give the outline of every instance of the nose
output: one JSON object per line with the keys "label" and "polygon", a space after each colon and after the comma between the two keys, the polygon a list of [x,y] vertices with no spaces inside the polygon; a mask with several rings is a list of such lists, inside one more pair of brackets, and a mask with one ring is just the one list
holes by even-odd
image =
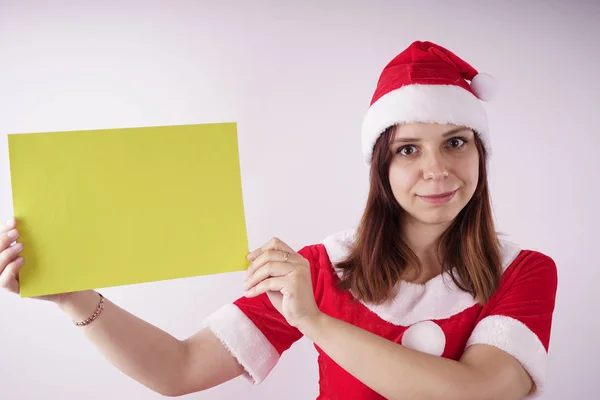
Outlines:
{"label": "nose", "polygon": [[423,158],[423,175],[424,179],[429,180],[441,180],[446,179],[449,175],[444,161],[442,156],[437,152],[431,152]]}

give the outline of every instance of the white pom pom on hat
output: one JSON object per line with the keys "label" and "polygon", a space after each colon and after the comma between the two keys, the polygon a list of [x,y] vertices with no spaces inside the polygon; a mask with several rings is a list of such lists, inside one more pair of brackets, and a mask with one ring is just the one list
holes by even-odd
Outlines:
{"label": "white pom pom on hat", "polygon": [[481,101],[490,101],[497,92],[497,80],[489,74],[479,72],[469,64],[450,51],[434,43],[425,41],[415,41],[386,65],[380,76],[369,107],[363,119],[361,138],[365,163],[370,164],[374,145],[381,134],[389,127],[397,124],[415,122],[431,122],[467,126],[478,133],[487,151],[491,152],[487,116]]}
{"label": "white pom pom on hat", "polygon": [[497,93],[498,87],[498,83],[496,78],[489,74],[485,73],[479,73],[472,78],[470,86],[473,92],[478,98],[484,101],[490,101],[494,98]]}

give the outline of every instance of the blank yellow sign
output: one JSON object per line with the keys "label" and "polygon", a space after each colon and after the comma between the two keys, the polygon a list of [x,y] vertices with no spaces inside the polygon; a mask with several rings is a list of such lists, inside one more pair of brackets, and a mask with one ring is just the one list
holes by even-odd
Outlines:
{"label": "blank yellow sign", "polygon": [[211,124],[23,134],[8,134],[14,212],[17,219],[24,250],[25,265],[20,276],[21,296],[26,297],[243,270],[249,265],[245,255],[249,252],[243,204],[236,123]]}

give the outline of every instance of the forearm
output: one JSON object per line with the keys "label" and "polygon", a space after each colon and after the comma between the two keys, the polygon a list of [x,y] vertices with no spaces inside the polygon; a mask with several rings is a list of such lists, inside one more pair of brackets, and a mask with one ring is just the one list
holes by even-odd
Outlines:
{"label": "forearm", "polygon": [[468,365],[456,361],[419,352],[394,343],[362,329],[322,314],[316,321],[303,327],[303,333],[342,367],[355,377],[388,399],[408,398],[429,399],[459,399],[482,398],[480,393],[477,373]]}
{"label": "forearm", "polygon": [[[178,379],[183,376],[182,369],[185,368],[187,353],[183,343],[167,333],[127,312],[105,298],[104,303],[104,309],[98,318],[90,324],[80,328],[106,359],[124,373],[142,384],[159,393],[169,395],[177,393]],[[58,303],[59,307],[73,320],[78,321],[88,318],[94,311],[98,305],[99,295],[93,290],[71,294],[63,301]]]}

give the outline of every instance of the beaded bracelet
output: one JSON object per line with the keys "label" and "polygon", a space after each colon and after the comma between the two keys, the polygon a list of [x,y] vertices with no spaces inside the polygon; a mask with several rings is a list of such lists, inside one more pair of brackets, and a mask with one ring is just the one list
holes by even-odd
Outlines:
{"label": "beaded bracelet", "polygon": [[73,323],[77,326],[84,326],[88,325],[96,319],[97,319],[103,310],[103,308],[104,298],[102,294],[98,293],[100,297],[100,300],[95,311],[94,312],[90,317],[82,321],[73,321]]}

